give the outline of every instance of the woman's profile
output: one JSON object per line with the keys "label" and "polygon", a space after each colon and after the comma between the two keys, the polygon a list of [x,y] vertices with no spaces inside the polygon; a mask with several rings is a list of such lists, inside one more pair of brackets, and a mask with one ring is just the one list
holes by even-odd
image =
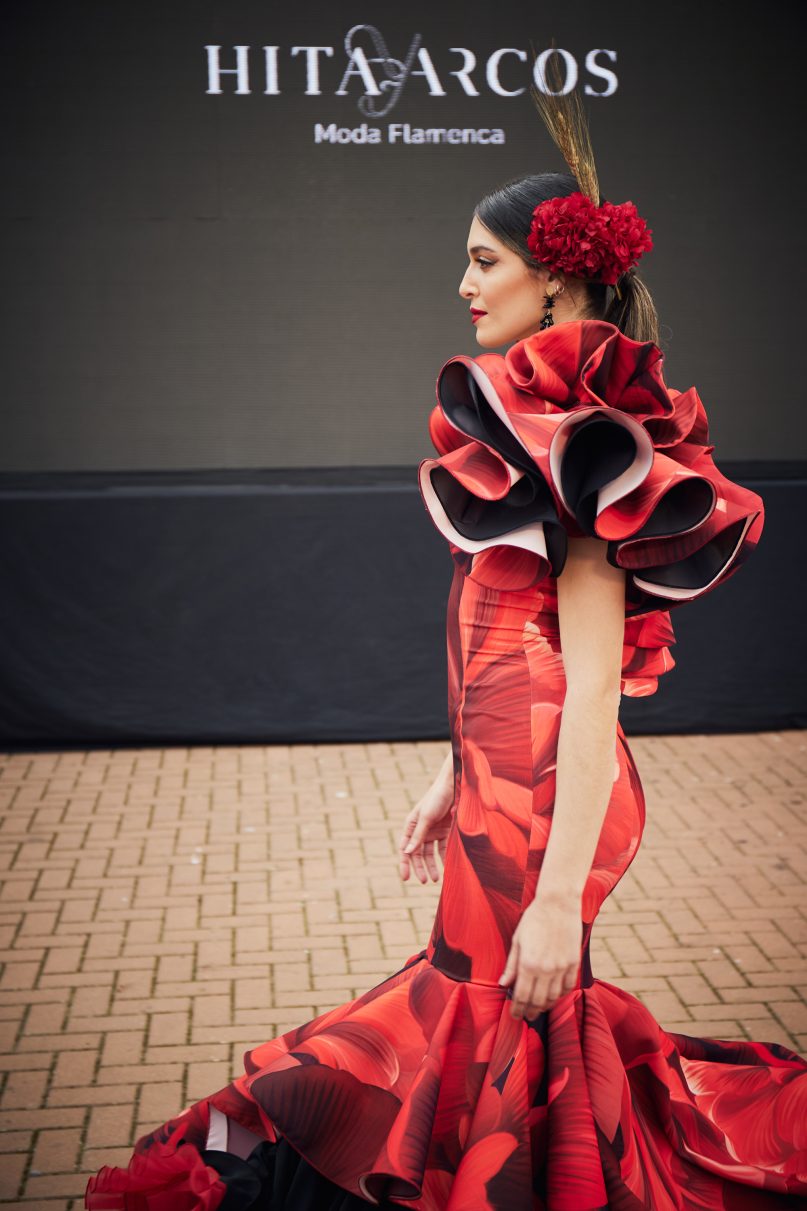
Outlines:
{"label": "woman's profile", "polygon": [[621,696],[649,696],[673,664],[671,611],[723,585],[753,553],[764,526],[763,499],[720,473],[713,460],[706,412],[696,390],[672,390],[664,380],[656,311],[635,266],[653,242],[636,206],[602,199],[579,99],[548,93],[535,100],[571,171],[523,176],[496,189],[478,202],[467,235],[467,266],[459,286],[482,353],[449,357],[439,372],[429,431],[436,452],[417,469],[423,505],[448,545],[454,571],[447,604],[448,705],[451,745],[436,781],[402,823],[398,859],[401,879],[443,877],[430,939],[399,970],[364,994],[246,1052],[243,1074],[138,1141],[127,1169],[105,1168],[89,1180],[84,1205],[92,1211],[356,1211],[369,1205],[439,1211],[762,1211],[807,1206],[807,1061],[781,1044],[693,1037],[666,1032],[637,998],[594,976],[588,955],[598,911],[637,853],[646,816],[641,781],[618,717]]}

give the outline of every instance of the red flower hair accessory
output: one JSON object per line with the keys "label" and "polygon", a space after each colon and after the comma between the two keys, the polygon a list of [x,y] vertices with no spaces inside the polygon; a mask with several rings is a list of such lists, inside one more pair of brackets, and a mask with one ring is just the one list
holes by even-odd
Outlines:
{"label": "red flower hair accessory", "polygon": [[603,202],[598,206],[581,191],[565,196],[548,199],[535,207],[527,243],[534,257],[553,272],[562,271],[578,278],[601,281],[606,284],[614,285],[621,274],[637,263],[643,253],[652,249],[651,232],[631,201],[618,204]]}

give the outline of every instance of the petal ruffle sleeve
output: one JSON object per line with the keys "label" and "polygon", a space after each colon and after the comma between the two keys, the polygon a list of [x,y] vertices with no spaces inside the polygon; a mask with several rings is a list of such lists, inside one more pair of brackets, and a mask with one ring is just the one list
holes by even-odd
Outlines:
{"label": "petal ruffle sleeve", "polygon": [[674,664],[661,634],[674,641],[667,611],[707,593],[732,576],[755,549],[764,525],[764,503],[757,494],[725,477],[713,462],[706,412],[694,387],[683,393],[667,387],[662,374],[664,354],[653,342],[635,342],[605,321],[581,320],[553,326],[516,343],[503,355],[456,356],[444,364],[437,379],[437,403],[428,425],[439,456],[421,461],[418,480],[425,507],[466,575],[491,588],[523,590],[562,573],[569,536],[593,536],[606,540],[608,561],[626,570],[626,623],[645,615],[645,626],[626,627],[626,660],[633,669],[630,693],[647,693],[656,676]]}

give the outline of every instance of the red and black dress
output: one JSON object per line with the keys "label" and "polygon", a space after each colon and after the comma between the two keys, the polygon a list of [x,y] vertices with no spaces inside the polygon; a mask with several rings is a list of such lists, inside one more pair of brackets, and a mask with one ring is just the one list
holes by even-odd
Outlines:
{"label": "red and black dress", "polygon": [[604,321],[574,321],[533,334],[501,354],[451,358],[441,369],[429,431],[439,455],[419,465],[423,504],[449,544],[455,566],[447,613],[449,712],[456,788],[440,898],[429,942],[390,977],[361,996],[245,1053],[243,1074],[138,1141],[127,1170],[104,1168],[88,1182],[85,1206],[93,1211],[245,1211],[355,1211],[369,1205],[449,1211],[763,1211],[807,1206],[807,1062],[782,1044],[697,1038],[665,1031],[638,999],[591,974],[588,939],[599,908],[637,853],[646,816],[642,785],[620,723],[614,737],[613,788],[582,903],[578,986],[530,1022],[510,1016],[511,989],[498,986],[514,929],[536,890],[553,812],[558,735],[565,690],[555,591],[571,535],[600,537],[611,563],[626,570],[627,598],[621,692],[634,697],[654,693],[659,675],[673,667],[670,610],[710,591],[731,576],[754,550],[765,520],[761,497],[724,477],[713,462],[706,414],[696,391],[675,392],[662,379],[663,354],[654,343],[633,341]]}

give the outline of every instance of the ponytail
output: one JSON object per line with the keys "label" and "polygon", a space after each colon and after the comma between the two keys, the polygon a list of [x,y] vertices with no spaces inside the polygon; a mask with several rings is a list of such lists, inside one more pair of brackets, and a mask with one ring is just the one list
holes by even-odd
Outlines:
{"label": "ponytail", "polygon": [[633,267],[621,276],[618,282],[621,299],[612,290],[612,297],[604,312],[602,319],[613,324],[628,337],[639,342],[651,341],[658,344],[659,340],[659,323],[657,311],[649,289]]}

